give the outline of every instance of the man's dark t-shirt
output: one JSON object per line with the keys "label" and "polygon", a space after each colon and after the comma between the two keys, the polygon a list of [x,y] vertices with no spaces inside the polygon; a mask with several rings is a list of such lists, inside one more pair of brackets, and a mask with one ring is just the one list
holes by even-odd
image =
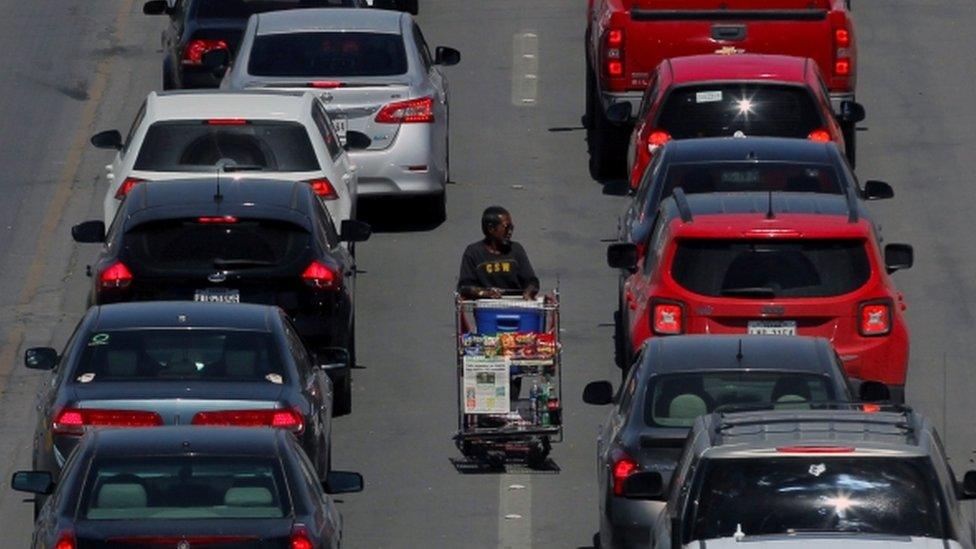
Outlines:
{"label": "man's dark t-shirt", "polygon": [[462,257],[458,285],[458,289],[465,287],[496,288],[504,290],[525,290],[529,285],[539,289],[539,281],[535,274],[524,249],[518,242],[512,242],[507,253],[495,254],[489,252],[483,240],[468,245]]}

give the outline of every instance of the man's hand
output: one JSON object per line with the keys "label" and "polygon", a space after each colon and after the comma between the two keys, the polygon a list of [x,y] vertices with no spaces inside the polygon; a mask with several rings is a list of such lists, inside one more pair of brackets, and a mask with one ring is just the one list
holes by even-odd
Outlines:
{"label": "man's hand", "polygon": [[500,289],[496,288],[483,288],[480,293],[479,297],[486,298],[499,298],[503,297],[503,293]]}
{"label": "man's hand", "polygon": [[523,293],[523,298],[527,300],[532,300],[536,298],[538,292],[538,288],[532,287],[528,287]]}

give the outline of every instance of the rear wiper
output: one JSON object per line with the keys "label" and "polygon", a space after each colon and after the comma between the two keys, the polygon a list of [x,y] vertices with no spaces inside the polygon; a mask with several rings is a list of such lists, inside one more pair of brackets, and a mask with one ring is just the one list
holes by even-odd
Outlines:
{"label": "rear wiper", "polygon": [[742,287],[738,288],[726,288],[721,290],[721,296],[733,296],[764,297],[775,297],[776,294],[774,289],[767,287]]}
{"label": "rear wiper", "polygon": [[249,267],[272,266],[278,265],[276,262],[271,261],[248,259],[229,259],[217,258],[213,260],[214,267]]}

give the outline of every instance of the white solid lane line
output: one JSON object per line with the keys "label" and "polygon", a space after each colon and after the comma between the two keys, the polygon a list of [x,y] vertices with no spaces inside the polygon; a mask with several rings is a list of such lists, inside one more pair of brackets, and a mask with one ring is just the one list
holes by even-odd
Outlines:
{"label": "white solid lane line", "polygon": [[512,83],[512,102],[516,107],[533,106],[537,103],[538,85],[538,68],[539,64],[538,53],[538,34],[533,31],[522,31],[514,35],[513,42]]}

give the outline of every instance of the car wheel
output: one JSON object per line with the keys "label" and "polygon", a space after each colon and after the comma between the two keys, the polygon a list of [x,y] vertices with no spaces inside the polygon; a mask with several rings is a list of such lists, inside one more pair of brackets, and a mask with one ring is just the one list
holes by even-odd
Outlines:
{"label": "car wheel", "polygon": [[[594,110],[593,99],[595,95],[594,86],[594,77],[592,73],[592,69],[587,61],[585,88],[584,113],[582,121],[582,125],[588,130],[592,128],[593,114]],[[588,44],[589,39],[588,34],[585,43]]]}
{"label": "car wheel", "polygon": [[171,90],[176,89],[176,85],[173,79],[170,71],[164,66],[163,70],[162,79],[162,90]]}
{"label": "car wheel", "polygon": [[626,154],[630,136],[630,127],[612,124],[606,117],[601,103],[596,95],[596,87],[594,82],[590,99],[592,112],[590,126],[587,132],[589,155],[589,172],[594,179],[601,180],[626,177]]}
{"label": "car wheel", "polygon": [[857,136],[856,134],[856,123],[842,123],[841,127],[845,143],[845,154],[851,167],[855,167],[856,161],[856,142]]}
{"label": "car wheel", "polygon": [[440,192],[425,198],[427,202],[425,209],[427,220],[434,223],[439,224],[446,220],[446,191]]}

